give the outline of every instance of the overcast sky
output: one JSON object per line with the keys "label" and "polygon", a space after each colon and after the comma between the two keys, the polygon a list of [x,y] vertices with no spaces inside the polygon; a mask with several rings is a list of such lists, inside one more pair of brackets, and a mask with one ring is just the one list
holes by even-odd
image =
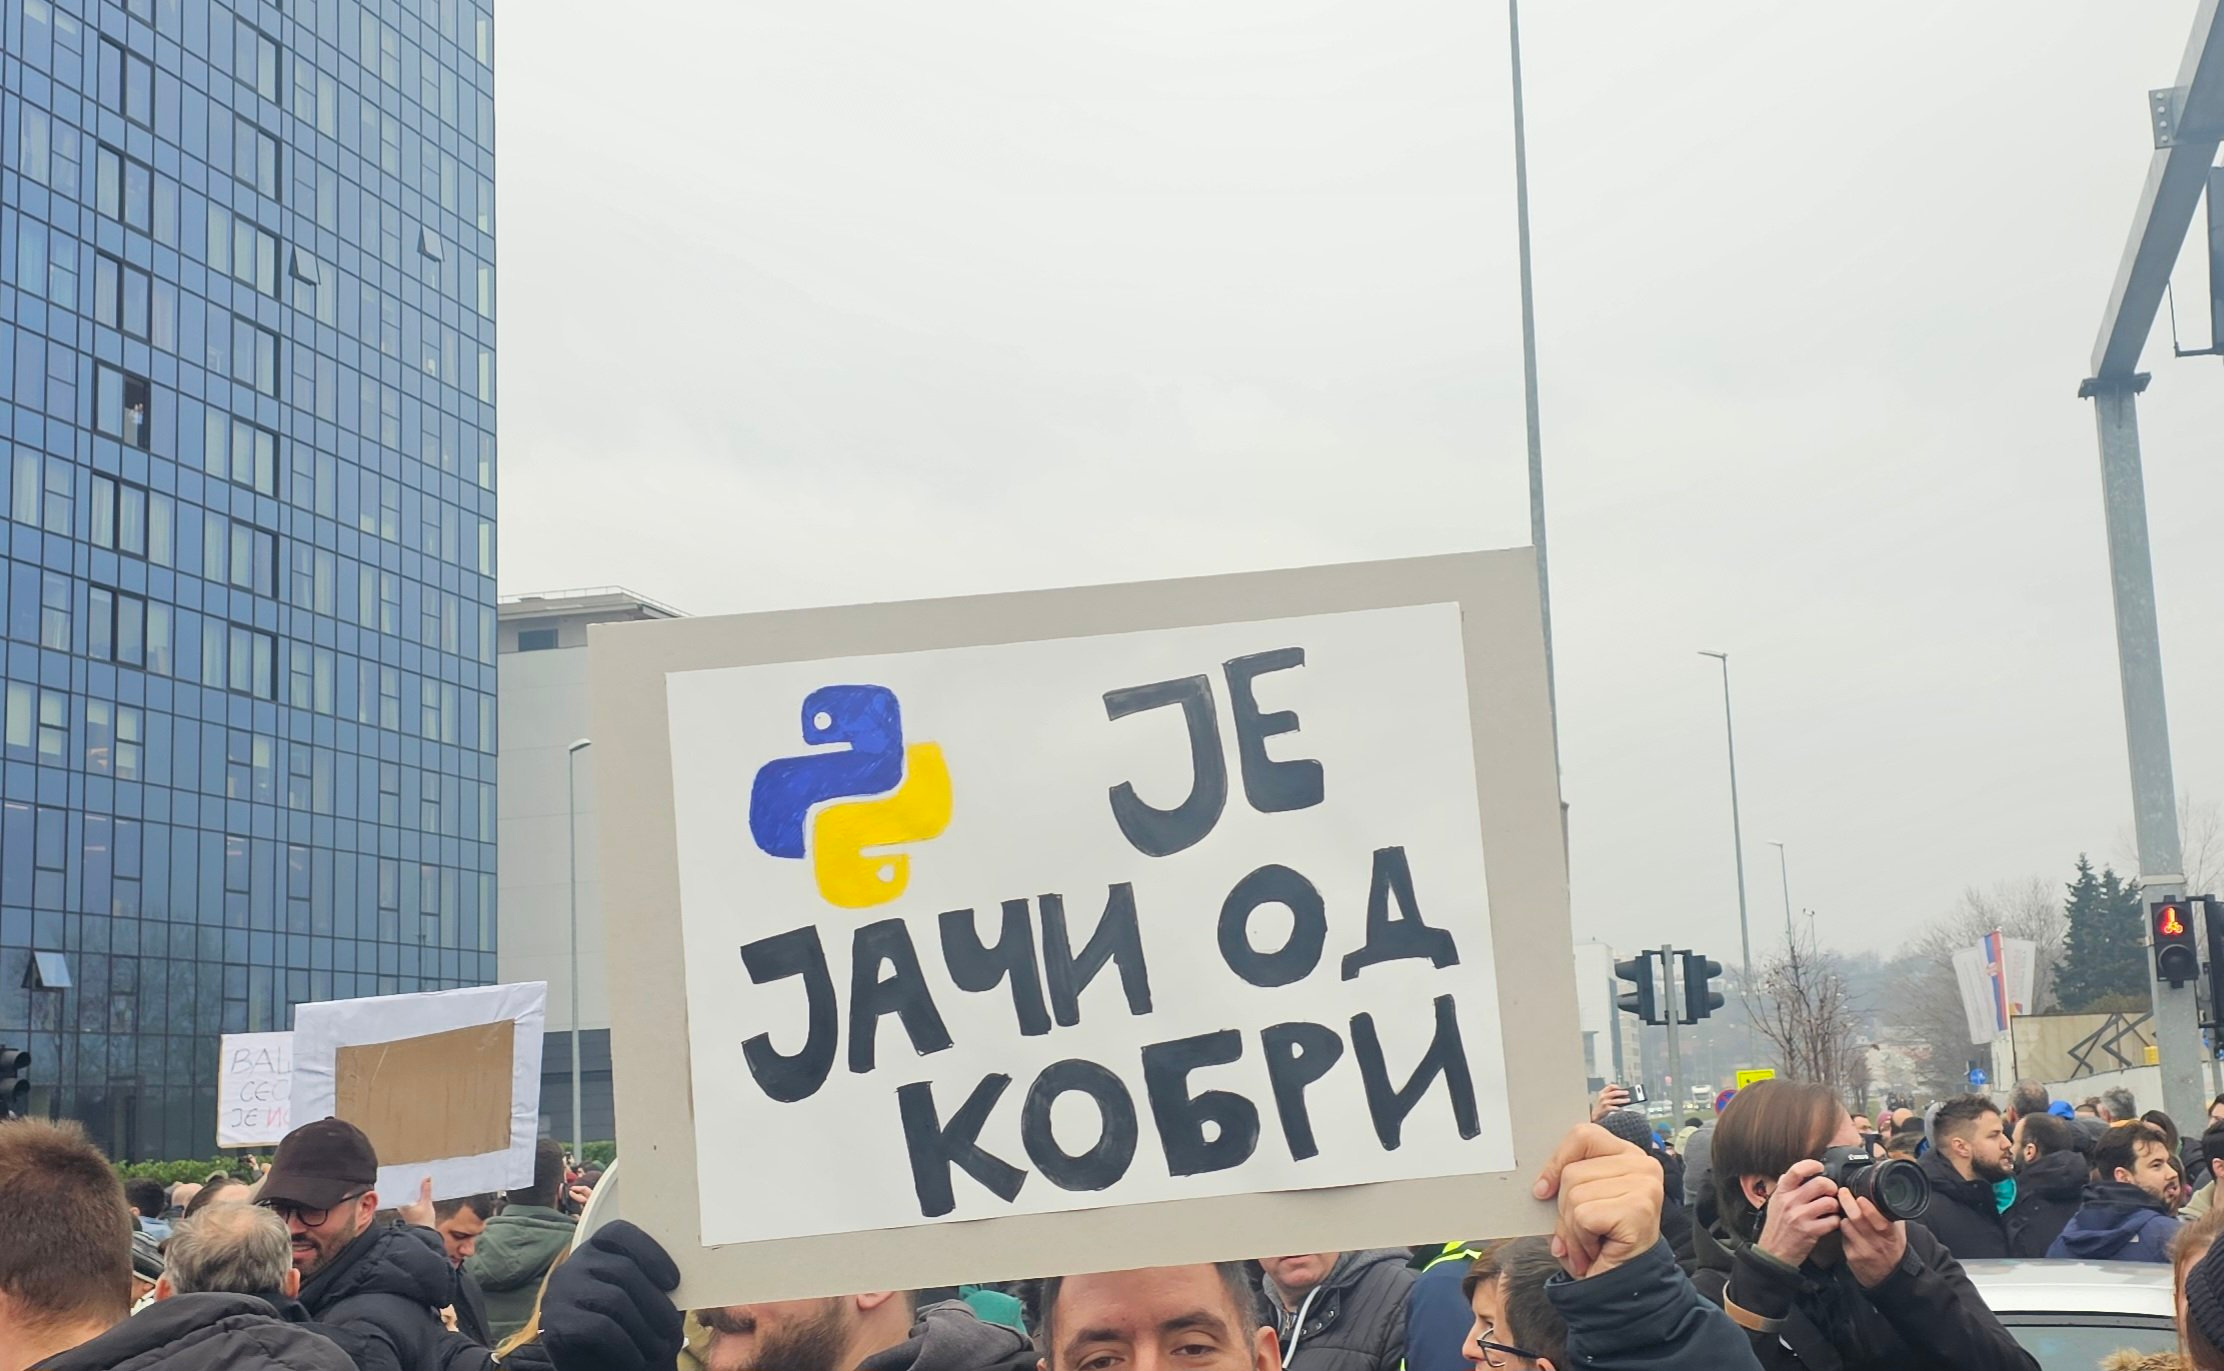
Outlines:
{"label": "overcast sky", "polygon": [[[502,590],[620,583],[698,614],[1226,571],[1528,543],[1505,22],[1501,7],[1464,0],[821,0],[809,5],[684,3],[640,24],[573,0],[504,5],[498,51]],[[1893,946],[1977,883],[2068,875],[2079,850],[2128,863],[2129,804],[2091,407],[2075,397],[2152,147],[2144,93],[2174,79],[2194,3],[1826,7],[1690,1],[1529,6],[1524,33],[1554,617],[1577,935],[1734,953],[1737,933],[1719,677],[1701,647],[1732,653],[1749,890],[1757,938],[1783,921],[1773,838],[1788,844],[1792,898],[1838,946]],[[2164,319],[2141,417],[2178,782],[2224,800],[2224,548],[2205,546],[2224,496],[2219,363],[2170,359]],[[2189,254],[2178,276],[2186,345],[2206,346],[2205,265]]]}

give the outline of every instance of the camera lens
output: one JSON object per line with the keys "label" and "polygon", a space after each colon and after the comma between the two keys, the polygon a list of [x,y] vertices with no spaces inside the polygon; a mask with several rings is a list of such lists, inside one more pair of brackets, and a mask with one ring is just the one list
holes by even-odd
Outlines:
{"label": "camera lens", "polygon": [[1865,1179],[1867,1196],[1887,1218],[1898,1220],[1917,1218],[1927,1210],[1930,1198],[1929,1182],[1917,1164],[1903,1159],[1888,1159],[1877,1164]]}

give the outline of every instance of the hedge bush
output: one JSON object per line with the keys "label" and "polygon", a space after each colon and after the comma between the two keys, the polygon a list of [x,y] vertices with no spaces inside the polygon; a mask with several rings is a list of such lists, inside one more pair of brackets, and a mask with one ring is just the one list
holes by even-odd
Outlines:
{"label": "hedge bush", "polygon": [[211,1173],[221,1171],[240,1176],[244,1167],[241,1162],[230,1157],[208,1160],[143,1161],[115,1163],[115,1169],[122,1179],[150,1178],[167,1185],[183,1182],[203,1182]]}
{"label": "hedge bush", "polygon": [[587,1141],[580,1145],[580,1161],[599,1167],[607,1168],[616,1157],[616,1146],[614,1141]]}

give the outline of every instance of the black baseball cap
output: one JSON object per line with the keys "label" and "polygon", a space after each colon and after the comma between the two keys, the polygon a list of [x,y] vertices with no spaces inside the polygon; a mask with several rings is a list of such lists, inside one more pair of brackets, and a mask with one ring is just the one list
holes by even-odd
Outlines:
{"label": "black baseball cap", "polygon": [[302,1125],[283,1138],[256,1195],[259,1203],[282,1201],[313,1209],[329,1209],[348,1196],[375,1188],[378,1166],[375,1150],[367,1136],[355,1125],[330,1117]]}

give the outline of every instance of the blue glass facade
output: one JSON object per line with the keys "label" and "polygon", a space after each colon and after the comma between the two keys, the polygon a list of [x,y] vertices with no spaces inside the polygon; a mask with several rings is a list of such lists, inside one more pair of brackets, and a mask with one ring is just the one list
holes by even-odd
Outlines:
{"label": "blue glass facade", "polygon": [[0,1041],[33,1051],[34,1111],[78,1118],[119,1157],[211,1154],[218,1034],[289,1026],[294,1003],[490,982],[496,971],[496,703],[492,0],[0,0],[0,435],[4,712],[0,717]]}

